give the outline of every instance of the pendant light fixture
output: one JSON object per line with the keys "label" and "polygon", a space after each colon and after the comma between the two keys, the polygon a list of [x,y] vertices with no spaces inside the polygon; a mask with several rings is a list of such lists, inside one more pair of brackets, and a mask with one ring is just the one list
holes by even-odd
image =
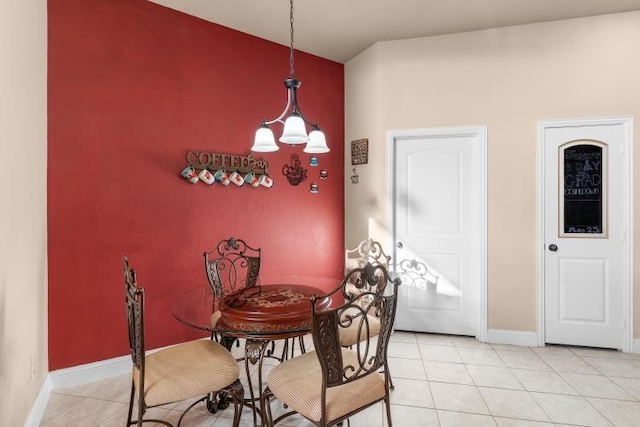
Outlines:
{"label": "pendant light fixture", "polygon": [[[284,85],[287,90],[287,103],[284,110],[277,118],[268,121],[264,120],[257,130],[255,136],[254,143],[251,150],[255,152],[271,152],[279,150],[279,146],[276,144],[274,136],[269,126],[274,123],[279,122],[284,124],[284,130],[278,141],[289,144],[307,144],[303,150],[307,153],[325,153],[330,151],[327,145],[325,136],[316,123],[312,123],[304,117],[298,105],[297,92],[302,83],[294,77],[294,33],[293,0],[290,0],[290,69],[289,78],[285,79]],[[306,125],[311,126],[311,132],[307,135]],[[282,119],[291,111],[285,121]]]}

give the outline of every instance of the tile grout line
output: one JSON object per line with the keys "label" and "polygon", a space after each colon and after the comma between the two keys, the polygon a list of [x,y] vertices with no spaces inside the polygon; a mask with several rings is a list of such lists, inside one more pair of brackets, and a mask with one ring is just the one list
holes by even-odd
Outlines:
{"label": "tile grout line", "polygon": [[454,347],[463,364],[465,371],[471,380],[477,392],[480,396],[492,419],[495,425],[498,426],[498,424],[493,413],[486,400],[484,396],[481,392],[475,380],[471,374],[467,366],[468,364],[464,362],[462,356],[456,347]]}
{"label": "tile grout line", "polygon": [[[602,416],[605,420],[611,424],[611,426],[615,426],[616,424],[593,404],[592,402],[585,397],[582,397],[594,410]],[[601,371],[594,366],[590,364],[587,360],[584,360],[582,356],[576,354],[576,355],[580,360],[593,368],[598,372],[604,377],[607,378],[607,376]],[[569,350],[573,352],[571,349]]]}
{"label": "tile grout line", "polygon": [[[636,376],[636,368],[640,368],[640,363],[630,363],[627,359],[611,357],[601,357],[597,354],[590,354],[580,355],[568,347],[564,346],[570,353],[557,355],[572,356],[593,370],[586,372],[577,372],[557,370],[543,357],[532,349],[528,352],[514,351],[507,349],[497,349],[493,347],[478,347],[463,345],[444,345],[440,343],[424,342],[418,342],[417,335],[412,333],[414,341],[407,341],[408,337],[401,341],[397,341],[398,344],[412,344],[417,346],[421,364],[432,401],[438,425],[442,426],[444,421],[440,419],[441,413],[451,413],[468,414],[480,416],[490,416],[497,425],[496,417],[523,421],[529,419],[509,416],[498,416],[493,414],[485,398],[480,389],[492,389],[510,391],[515,391],[510,388],[491,386],[480,386],[471,374],[469,367],[474,366],[493,368],[501,368],[494,365],[478,365],[465,363],[461,355],[461,348],[477,350],[491,350],[503,364],[509,374],[516,379],[516,383],[523,388],[517,391],[525,391],[535,404],[548,419],[547,423],[555,423],[549,415],[533,396],[534,391],[528,390],[520,378],[516,375],[516,371],[539,371],[539,369],[532,369],[525,367],[517,367],[519,363],[509,366],[506,361],[507,353],[512,353],[535,354],[535,360],[542,360],[544,366],[549,367],[551,372],[560,378],[563,383],[568,386],[568,390],[576,391],[577,395],[547,391],[535,391],[535,394],[580,397],[582,401],[586,400],[595,411],[594,415],[599,414],[607,423],[615,424],[612,420],[619,416],[616,411],[610,413],[615,417],[611,419],[592,402],[607,401],[613,405],[617,402],[625,404],[631,404],[633,409],[640,402],[640,398],[629,391],[629,383],[636,387],[634,382],[620,384],[612,379],[640,381],[640,377]],[[482,401],[488,410],[489,414],[466,411],[464,408],[460,410],[446,409],[437,409],[432,384],[438,383],[448,384],[460,386],[472,385],[480,395]],[[592,393],[583,394],[566,379],[562,374],[574,374],[584,376],[584,386],[591,386],[587,390],[591,389],[598,393],[594,388],[594,383],[590,383],[589,377],[605,379],[626,394],[629,398],[593,396],[587,395]],[[444,363],[454,365],[464,365],[464,371],[472,383],[443,381],[431,381],[425,362]],[[96,395],[100,396],[100,391],[112,386],[118,377],[115,377],[95,390],[89,395],[79,395],[58,390],[51,393],[76,398],[77,402],[68,407],[63,407],[62,412],[47,421],[49,423],[67,413],[73,408],[89,400],[94,401],[115,403],[127,406],[128,404],[118,400],[103,398],[95,398]],[[446,360],[441,361],[425,359],[420,345],[453,348],[457,349],[453,352],[461,361],[453,362]],[[603,359],[612,365],[604,364],[605,371],[632,376],[607,375],[600,369],[591,364],[588,359],[598,361]],[[182,411],[167,409],[162,419]],[[405,405],[396,402],[395,406],[401,406],[427,409],[429,407],[410,405]],[[218,413],[211,423],[211,427],[214,427],[220,417]],[[101,425],[105,425],[114,415],[110,414],[105,420],[101,421]],[[399,357],[400,360],[415,360],[415,358],[408,358]],[[108,394],[113,395],[116,389],[111,389]],[[383,415],[381,425],[385,426],[385,419]],[[524,361],[527,362],[530,356],[526,356]],[[611,395],[618,396],[617,391]],[[202,415],[201,411],[196,413]],[[444,378],[450,379],[446,375]],[[581,379],[576,376],[576,380]],[[582,383],[578,383],[582,388]],[[608,407],[604,408],[609,411]],[[119,408],[114,414],[120,410]]]}
{"label": "tile grout line", "polygon": [[437,422],[438,422],[438,426],[442,426],[442,422],[439,415],[435,397],[432,390],[431,383],[429,380],[429,375],[428,375],[426,367],[424,363],[425,359],[424,359],[420,345],[418,343],[418,350],[420,354],[421,358],[422,365],[425,375],[425,376],[431,397],[432,403],[433,401],[434,410]]}
{"label": "tile grout line", "polygon": [[[513,373],[512,369],[502,357],[495,349],[494,351],[499,358],[504,364],[507,370],[515,379],[522,387],[522,391],[526,392],[529,397],[547,418],[551,423],[555,425],[555,421],[553,421],[552,417],[546,412],[519,378]],[[485,400],[485,403],[490,412],[492,412],[488,405]],[[479,389],[479,392],[484,401],[484,397]],[[538,420],[529,420],[532,421],[540,421]],[[524,419],[522,418],[514,418],[517,419]],[[489,386],[484,388],[490,388]],[[519,389],[514,391],[520,391]],[[495,414],[494,419],[495,421]]]}

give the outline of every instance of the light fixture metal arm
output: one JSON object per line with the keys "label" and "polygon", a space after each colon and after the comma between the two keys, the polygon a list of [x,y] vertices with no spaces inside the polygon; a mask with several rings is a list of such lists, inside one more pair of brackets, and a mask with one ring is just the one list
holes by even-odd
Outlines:
{"label": "light fixture metal arm", "polygon": [[289,89],[292,107],[292,111],[298,114],[303,120],[307,124],[311,126],[315,126],[315,123],[309,121],[303,114],[298,105],[297,96],[297,89],[301,86],[301,82],[297,80],[293,79],[286,79],[285,82],[285,86],[289,87],[288,84],[292,86]]}
{"label": "light fixture metal arm", "polygon": [[301,82],[293,78],[289,78],[284,81],[284,84],[287,89],[287,103],[282,113],[276,118],[272,120],[264,120],[263,123],[269,125],[277,122],[284,123],[282,119],[286,116],[290,109],[294,112],[298,113],[305,123],[311,126],[317,125],[315,123],[310,121],[304,116],[299,107],[297,101],[297,89],[301,86]]}
{"label": "light fixture metal arm", "polygon": [[[292,96],[292,89],[288,87],[287,94],[287,103],[282,113],[276,118],[272,120],[267,121],[263,121],[263,124],[269,125],[277,122],[284,123],[284,121],[282,120],[289,110],[292,104],[292,99],[293,101],[294,96]],[[285,87],[286,85],[286,80],[285,82]]]}

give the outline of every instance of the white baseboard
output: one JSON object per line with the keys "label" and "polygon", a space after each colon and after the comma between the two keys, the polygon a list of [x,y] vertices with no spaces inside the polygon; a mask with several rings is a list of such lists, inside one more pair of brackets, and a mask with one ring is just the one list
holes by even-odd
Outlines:
{"label": "white baseboard", "polygon": [[49,373],[46,377],[40,390],[31,409],[27,419],[23,427],[38,427],[40,424],[44,414],[51,392],[51,381]]}
{"label": "white baseboard", "polygon": [[[488,329],[487,342],[495,344],[503,344],[525,346],[535,347],[539,346],[538,337],[537,332],[525,331],[502,330],[494,329]],[[640,338],[635,338],[633,341],[633,346],[632,353],[640,353]]]}
{"label": "white baseboard", "polygon": [[132,372],[132,364],[131,357],[128,355],[115,358],[77,366],[50,372],[51,382],[51,389],[54,390],[71,387],[104,379],[114,377]]}
{"label": "white baseboard", "polygon": [[[131,373],[133,365],[130,355],[127,355],[96,362],[72,367],[50,372],[51,382],[51,390],[56,390],[62,388],[74,387],[75,386],[121,375]],[[167,348],[173,347],[173,345],[167,346],[146,351],[147,356],[148,355]],[[210,340],[208,336],[202,340]]]}
{"label": "white baseboard", "polygon": [[[38,427],[44,414],[51,392],[59,389],[72,387],[104,379],[116,377],[125,374],[130,374],[132,371],[132,361],[129,355],[114,358],[96,362],[53,371],[48,374],[42,387],[32,407],[24,427]],[[160,350],[172,346],[169,346],[147,351],[147,355]]]}
{"label": "white baseboard", "polygon": [[487,332],[487,341],[488,343],[535,347],[538,346],[538,335],[536,332],[528,331],[502,330],[498,329],[489,329]]}

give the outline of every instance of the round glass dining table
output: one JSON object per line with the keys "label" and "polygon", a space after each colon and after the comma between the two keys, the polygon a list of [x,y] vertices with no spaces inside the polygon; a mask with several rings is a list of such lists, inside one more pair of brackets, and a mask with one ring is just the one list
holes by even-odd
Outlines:
{"label": "round glass dining table", "polygon": [[[222,335],[249,339],[256,338],[272,340],[282,339],[308,333],[311,327],[311,310],[310,299],[312,295],[324,295],[328,290],[308,285],[283,283],[254,286],[229,295],[220,300],[216,299],[211,287],[200,287],[186,292],[173,303],[172,310],[174,317],[181,322],[194,328],[216,332]],[[329,306],[329,300],[325,300],[319,308]]]}
{"label": "round glass dining table", "polygon": [[[263,408],[257,408],[255,404],[261,404],[259,396],[255,396],[249,366],[258,364],[258,389],[261,393],[263,389],[262,367],[264,358],[269,357],[281,360],[287,357],[286,343],[282,358],[274,356],[272,350],[267,351],[268,345],[277,340],[299,337],[310,333],[312,324],[311,307],[311,295],[323,295],[332,290],[340,284],[340,279],[303,278],[297,277],[246,288],[217,300],[211,287],[204,286],[186,292],[175,301],[172,307],[173,316],[181,322],[192,327],[213,332],[221,337],[221,343],[229,349],[236,339],[244,338],[244,362],[250,395],[247,403],[253,408],[254,426],[258,426],[257,419],[264,413]],[[316,303],[317,310],[331,306],[331,300],[327,298]],[[303,340],[300,340],[302,353],[304,350]]]}

